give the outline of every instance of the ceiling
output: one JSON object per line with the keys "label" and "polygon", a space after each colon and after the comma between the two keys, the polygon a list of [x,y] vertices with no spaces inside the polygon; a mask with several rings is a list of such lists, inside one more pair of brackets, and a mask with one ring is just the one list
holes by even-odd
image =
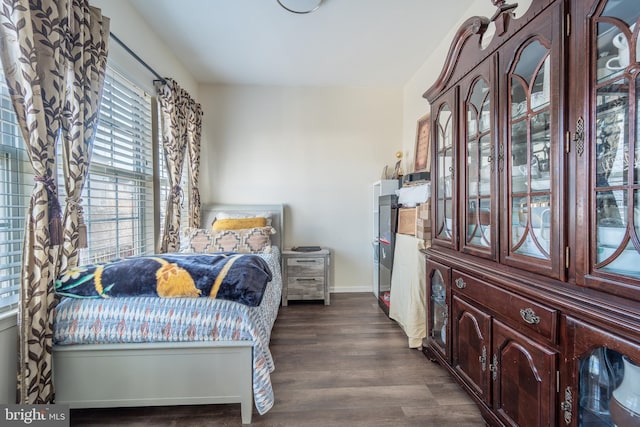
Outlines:
{"label": "ceiling", "polygon": [[[436,0],[324,0],[317,11],[307,14],[295,14],[286,11],[274,0],[128,0],[142,17],[177,56],[199,83],[254,85],[384,87],[401,88],[422,65],[443,37],[465,16],[465,11],[475,0],[440,1]],[[285,4],[314,1],[305,0],[280,0]]]}

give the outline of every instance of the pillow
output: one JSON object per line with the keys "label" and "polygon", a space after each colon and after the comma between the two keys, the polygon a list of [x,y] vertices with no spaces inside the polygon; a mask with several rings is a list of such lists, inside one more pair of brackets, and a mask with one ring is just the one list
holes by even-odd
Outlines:
{"label": "pillow", "polygon": [[213,230],[229,230],[248,229],[267,226],[266,218],[262,217],[253,217],[251,218],[236,218],[220,219],[216,218],[212,224]]}
{"label": "pillow", "polygon": [[213,222],[224,219],[235,219],[258,218],[265,218],[266,222],[266,226],[272,226],[272,213],[267,211],[263,212],[251,212],[231,211],[223,212],[216,212],[215,218]]}
{"label": "pillow", "polygon": [[273,215],[269,212],[253,212],[249,213],[247,212],[219,212],[215,215],[217,219],[232,219],[249,218],[260,217],[268,219]]}
{"label": "pillow", "polygon": [[226,252],[249,253],[271,253],[272,251],[270,236],[276,232],[274,228],[270,227],[254,227],[254,228],[231,230],[210,230],[189,228],[185,232],[181,239],[180,252],[191,253],[207,253]]}

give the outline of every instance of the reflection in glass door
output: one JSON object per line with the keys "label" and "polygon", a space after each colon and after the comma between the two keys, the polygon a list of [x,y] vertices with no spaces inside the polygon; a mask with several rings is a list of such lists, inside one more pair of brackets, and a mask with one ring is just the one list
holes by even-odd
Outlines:
{"label": "reflection in glass door", "polygon": [[615,426],[611,416],[611,404],[614,390],[618,389],[624,377],[623,355],[615,351],[602,347],[598,347],[589,352],[586,356],[580,359],[579,366],[579,425],[583,427],[598,427]]}
{"label": "reflection in glass door", "polygon": [[466,104],[467,114],[467,155],[466,176],[467,214],[465,218],[465,241],[467,245],[483,247],[490,247],[492,242],[491,237],[491,185],[494,172],[494,155],[491,135],[490,116],[490,93],[488,85],[484,79],[480,78],[473,84]]}
{"label": "reflection in glass door", "polygon": [[509,77],[510,87],[510,166],[509,170],[510,186],[510,253],[546,260],[551,260],[552,196],[553,160],[551,155],[550,116],[550,62],[549,49],[539,40],[533,40],[521,51],[516,64]]}
{"label": "reflection in glass door", "polygon": [[431,329],[430,334],[433,339],[441,349],[444,355],[447,341],[448,308],[446,300],[446,288],[445,283],[440,271],[435,270],[431,278],[431,297],[429,313],[431,314]]}
{"label": "reflection in glass door", "polygon": [[436,122],[436,132],[438,187],[437,198],[436,223],[436,234],[437,238],[447,240],[452,240],[454,229],[453,219],[455,183],[453,178],[454,168],[454,162],[453,137],[452,133],[453,125],[452,123],[453,117],[449,106],[445,104],[440,110]]}
{"label": "reflection in glass door", "polygon": [[[635,0],[603,2],[598,11],[592,25],[597,38],[593,74],[596,78],[592,89],[596,105],[593,127],[595,146],[592,152],[593,213],[591,217],[595,223],[592,248],[592,258],[595,269],[607,273],[640,278],[640,243],[638,239],[640,227],[640,145],[636,142],[640,133],[640,76],[637,65],[640,60],[639,25],[640,12]],[[635,132],[635,138],[629,138]],[[635,117],[630,115],[633,110]]]}

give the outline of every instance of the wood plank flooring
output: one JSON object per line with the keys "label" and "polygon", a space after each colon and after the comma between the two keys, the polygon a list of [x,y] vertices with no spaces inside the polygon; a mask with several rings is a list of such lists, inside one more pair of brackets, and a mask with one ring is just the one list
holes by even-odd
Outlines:
{"label": "wood plank flooring", "polygon": [[[479,427],[485,425],[476,406],[441,366],[429,361],[420,351],[408,348],[408,341],[402,330],[378,308],[375,297],[369,293],[332,294],[330,307],[318,302],[292,302],[286,307],[281,307],[272,335],[271,348],[276,368],[271,376],[276,400],[274,407],[262,417],[254,409],[252,426],[271,427],[322,427],[326,426],[373,427],[431,426]],[[241,426],[240,404],[171,407],[96,409],[72,410],[71,426]]]}

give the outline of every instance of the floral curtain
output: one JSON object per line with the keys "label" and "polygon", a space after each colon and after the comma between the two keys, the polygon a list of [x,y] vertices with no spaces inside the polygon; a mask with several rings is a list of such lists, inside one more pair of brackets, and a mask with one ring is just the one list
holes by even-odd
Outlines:
{"label": "floral curtain", "polygon": [[81,16],[88,6],[86,1],[56,0],[3,0],[0,15],[0,53],[8,87],[27,148],[30,161],[35,174],[34,185],[28,209],[23,248],[22,282],[20,290],[19,325],[20,334],[18,380],[18,402],[26,404],[51,403],[54,397],[51,366],[52,330],[52,313],[55,303],[53,287],[57,271],[59,246],[62,242],[61,212],[57,196],[55,147],[61,130],[62,115],[68,113],[65,104],[65,87],[68,83],[67,65],[70,54],[68,48],[79,37],[69,29],[75,13]]}
{"label": "floral curtain", "polygon": [[[156,87],[160,105],[162,129],[162,139],[165,158],[168,171],[169,184],[171,189],[168,196],[165,214],[164,232],[160,248],[160,252],[169,252],[178,251],[180,244],[180,211],[183,191],[180,185],[185,154],[190,140],[199,142],[200,128],[199,113],[195,113],[197,105],[187,92],[171,79],[159,82]],[[199,145],[196,153],[199,158]],[[199,194],[196,198],[199,204]]]}
{"label": "floral curtain", "polygon": [[191,193],[189,215],[189,226],[195,228],[199,228],[201,217],[200,209],[199,178],[200,151],[202,120],[202,111],[201,104],[193,103],[190,109],[188,132],[188,139],[189,159],[191,182]]}
{"label": "floral curtain", "polygon": [[70,33],[74,35],[69,42],[68,50],[69,54],[68,77],[71,83],[66,86],[65,102],[62,116],[63,120],[63,162],[62,167],[64,174],[67,199],[63,219],[64,239],[60,262],[60,272],[65,272],[70,267],[78,266],[78,248],[87,246],[87,238],[81,203],[81,194],[88,173],[93,143],[97,128],[99,109],[106,69],[109,35],[109,19],[101,14],[100,10],[89,6],[87,2],[82,0],[73,0],[74,13],[70,16]]}

